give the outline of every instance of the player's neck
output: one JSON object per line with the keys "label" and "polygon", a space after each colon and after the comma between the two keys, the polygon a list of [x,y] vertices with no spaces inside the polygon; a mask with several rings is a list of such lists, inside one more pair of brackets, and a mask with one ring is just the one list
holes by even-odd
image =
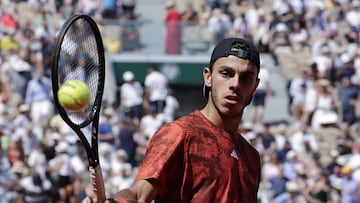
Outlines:
{"label": "player's neck", "polygon": [[239,126],[241,119],[241,115],[240,115],[236,117],[228,117],[220,115],[217,111],[212,110],[209,106],[205,106],[200,112],[211,122],[216,126],[223,129],[228,132],[232,134],[236,134],[238,131]]}

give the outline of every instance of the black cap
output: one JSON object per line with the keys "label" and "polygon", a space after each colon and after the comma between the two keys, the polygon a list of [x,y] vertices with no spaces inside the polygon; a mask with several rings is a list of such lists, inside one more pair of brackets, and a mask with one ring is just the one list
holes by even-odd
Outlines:
{"label": "black cap", "polygon": [[[249,60],[258,67],[258,71],[260,68],[260,59],[259,52],[255,45],[250,41],[246,39],[238,38],[226,38],[222,40],[215,46],[215,47],[212,53],[210,61],[209,67],[212,68],[212,66],[215,62],[218,59],[222,57],[226,57],[230,55],[236,56],[240,58]],[[234,44],[239,44],[242,46],[238,49],[234,49]]]}

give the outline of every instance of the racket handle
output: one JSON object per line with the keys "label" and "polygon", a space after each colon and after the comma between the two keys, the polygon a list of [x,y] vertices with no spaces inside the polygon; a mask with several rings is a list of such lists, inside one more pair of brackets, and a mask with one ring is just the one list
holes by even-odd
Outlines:
{"label": "racket handle", "polygon": [[95,168],[91,166],[89,168],[90,173],[91,181],[93,188],[94,191],[97,195],[98,202],[104,202],[106,199],[104,183],[102,174],[100,166],[101,165],[97,165]]}

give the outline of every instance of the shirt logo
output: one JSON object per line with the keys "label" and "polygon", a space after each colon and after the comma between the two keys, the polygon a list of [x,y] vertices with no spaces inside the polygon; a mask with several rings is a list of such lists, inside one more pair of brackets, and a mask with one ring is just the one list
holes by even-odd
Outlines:
{"label": "shirt logo", "polygon": [[230,155],[232,157],[238,160],[239,160],[239,159],[235,150],[236,149],[233,149]]}

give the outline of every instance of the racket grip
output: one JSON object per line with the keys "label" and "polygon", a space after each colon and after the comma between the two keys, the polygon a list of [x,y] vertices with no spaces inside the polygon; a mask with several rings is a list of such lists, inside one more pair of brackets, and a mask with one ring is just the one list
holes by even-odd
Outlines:
{"label": "racket grip", "polygon": [[90,173],[91,181],[93,188],[94,191],[97,195],[98,202],[99,202],[103,203],[106,199],[104,183],[102,174],[101,170],[100,165],[97,165],[95,168],[91,166],[89,168]]}

